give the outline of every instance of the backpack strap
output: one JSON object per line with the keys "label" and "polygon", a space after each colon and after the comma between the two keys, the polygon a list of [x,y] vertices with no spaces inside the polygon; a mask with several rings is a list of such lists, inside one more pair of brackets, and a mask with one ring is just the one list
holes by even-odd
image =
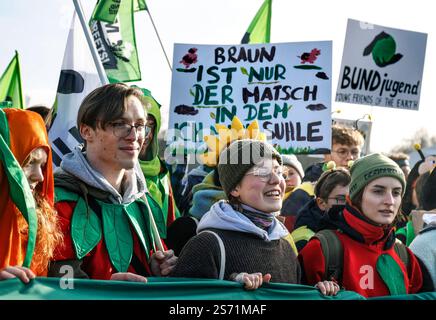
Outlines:
{"label": "backpack strap", "polygon": [[304,241],[308,241],[314,236],[315,232],[314,232],[306,226],[308,225],[304,225],[292,231],[292,238],[293,238],[295,242]]}
{"label": "backpack strap", "polygon": [[334,230],[325,229],[317,232],[314,236],[320,241],[323,254],[325,261],[325,280],[331,280],[333,279],[340,282],[342,280],[343,258],[343,248],[342,244]]}
{"label": "backpack strap", "polygon": [[200,232],[201,233],[209,233],[215,236],[216,240],[217,239],[220,250],[220,262],[219,275],[219,279],[222,280],[224,279],[225,269],[226,256],[225,249],[223,242],[221,238],[218,234],[213,231],[209,230],[205,230]]}
{"label": "backpack strap", "polygon": [[406,267],[408,273],[409,271],[410,259],[409,254],[407,250],[405,245],[400,241],[396,241],[394,244],[394,249],[396,253],[404,264]]}

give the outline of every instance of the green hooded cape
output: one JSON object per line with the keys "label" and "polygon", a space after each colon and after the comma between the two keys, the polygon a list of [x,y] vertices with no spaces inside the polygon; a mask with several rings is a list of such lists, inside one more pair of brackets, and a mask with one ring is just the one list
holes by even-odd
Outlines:
{"label": "green hooded cape", "polygon": [[148,108],[147,113],[155,118],[156,124],[152,140],[147,148],[147,152],[145,158],[147,160],[139,160],[140,165],[146,179],[146,184],[155,205],[161,209],[152,211],[161,237],[165,239],[166,238],[167,228],[180,214],[176,206],[173,196],[170,179],[169,172],[164,163],[160,160],[158,155],[159,151],[158,135],[161,127],[161,120],[160,105],[152,96],[150,92],[146,89],[141,88],[144,94],[144,99]]}

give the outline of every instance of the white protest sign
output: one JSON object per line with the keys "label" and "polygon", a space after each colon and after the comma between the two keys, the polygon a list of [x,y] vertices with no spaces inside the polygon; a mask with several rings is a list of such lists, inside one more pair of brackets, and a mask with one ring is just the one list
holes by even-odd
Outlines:
{"label": "white protest sign", "polygon": [[229,125],[236,114],[245,126],[258,119],[260,129],[268,135],[271,143],[282,153],[317,153],[328,152],[331,146],[331,83],[332,45],[331,41],[293,43],[242,45],[215,45],[175,44],[170,108],[168,145],[175,145],[181,141],[187,150],[194,149],[198,154],[204,136],[213,133],[215,124]]}
{"label": "white protest sign", "polygon": [[390,28],[349,19],[348,23],[341,67],[336,95],[336,101],[340,102],[414,110],[418,110],[421,88],[427,38],[427,34]]}

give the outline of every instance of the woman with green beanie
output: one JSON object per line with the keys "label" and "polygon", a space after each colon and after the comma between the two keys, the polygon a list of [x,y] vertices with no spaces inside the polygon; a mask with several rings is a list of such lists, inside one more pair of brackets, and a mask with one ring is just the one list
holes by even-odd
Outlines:
{"label": "woman with green beanie", "polygon": [[[238,281],[247,289],[256,289],[265,282],[300,283],[300,267],[294,250],[289,241],[289,233],[284,225],[279,222],[276,217],[280,211],[285,190],[285,181],[283,177],[282,158],[272,146],[262,141],[246,139],[235,141],[220,153],[218,165],[219,179],[228,200],[221,200],[215,203],[201,219],[197,228],[197,235],[191,239],[182,250],[176,266],[171,275],[177,277],[210,278]],[[327,289],[323,287],[323,293],[336,294],[337,290],[330,282]]]}
{"label": "woman with green beanie", "polygon": [[335,212],[329,211],[324,222],[325,229],[314,236],[300,253],[299,258],[303,268],[304,280],[309,284],[314,284],[323,280],[332,280],[336,282],[347,290],[355,291],[363,296],[369,297],[416,293],[422,287],[422,275],[417,259],[410,250],[403,245],[395,242],[395,236],[393,228],[394,222],[400,208],[402,196],[405,190],[405,180],[403,172],[395,162],[383,155],[375,153],[357,160],[350,169],[351,176],[350,191],[345,208],[340,208]]}

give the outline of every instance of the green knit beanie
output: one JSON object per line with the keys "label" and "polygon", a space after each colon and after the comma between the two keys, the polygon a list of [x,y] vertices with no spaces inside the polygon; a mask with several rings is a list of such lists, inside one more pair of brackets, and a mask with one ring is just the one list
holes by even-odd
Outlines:
{"label": "green knit beanie", "polygon": [[221,152],[217,168],[221,185],[228,198],[231,191],[240,183],[247,171],[257,164],[266,159],[276,159],[281,166],[283,163],[280,154],[268,143],[262,141],[247,139],[237,140],[233,142]]}
{"label": "green knit beanie", "polygon": [[404,174],[400,167],[391,159],[379,153],[374,153],[356,160],[350,169],[351,177],[350,190],[349,194],[351,200],[367,185],[372,181],[378,178],[385,177],[393,177],[400,181],[402,188],[402,196],[404,195],[406,182]]}

